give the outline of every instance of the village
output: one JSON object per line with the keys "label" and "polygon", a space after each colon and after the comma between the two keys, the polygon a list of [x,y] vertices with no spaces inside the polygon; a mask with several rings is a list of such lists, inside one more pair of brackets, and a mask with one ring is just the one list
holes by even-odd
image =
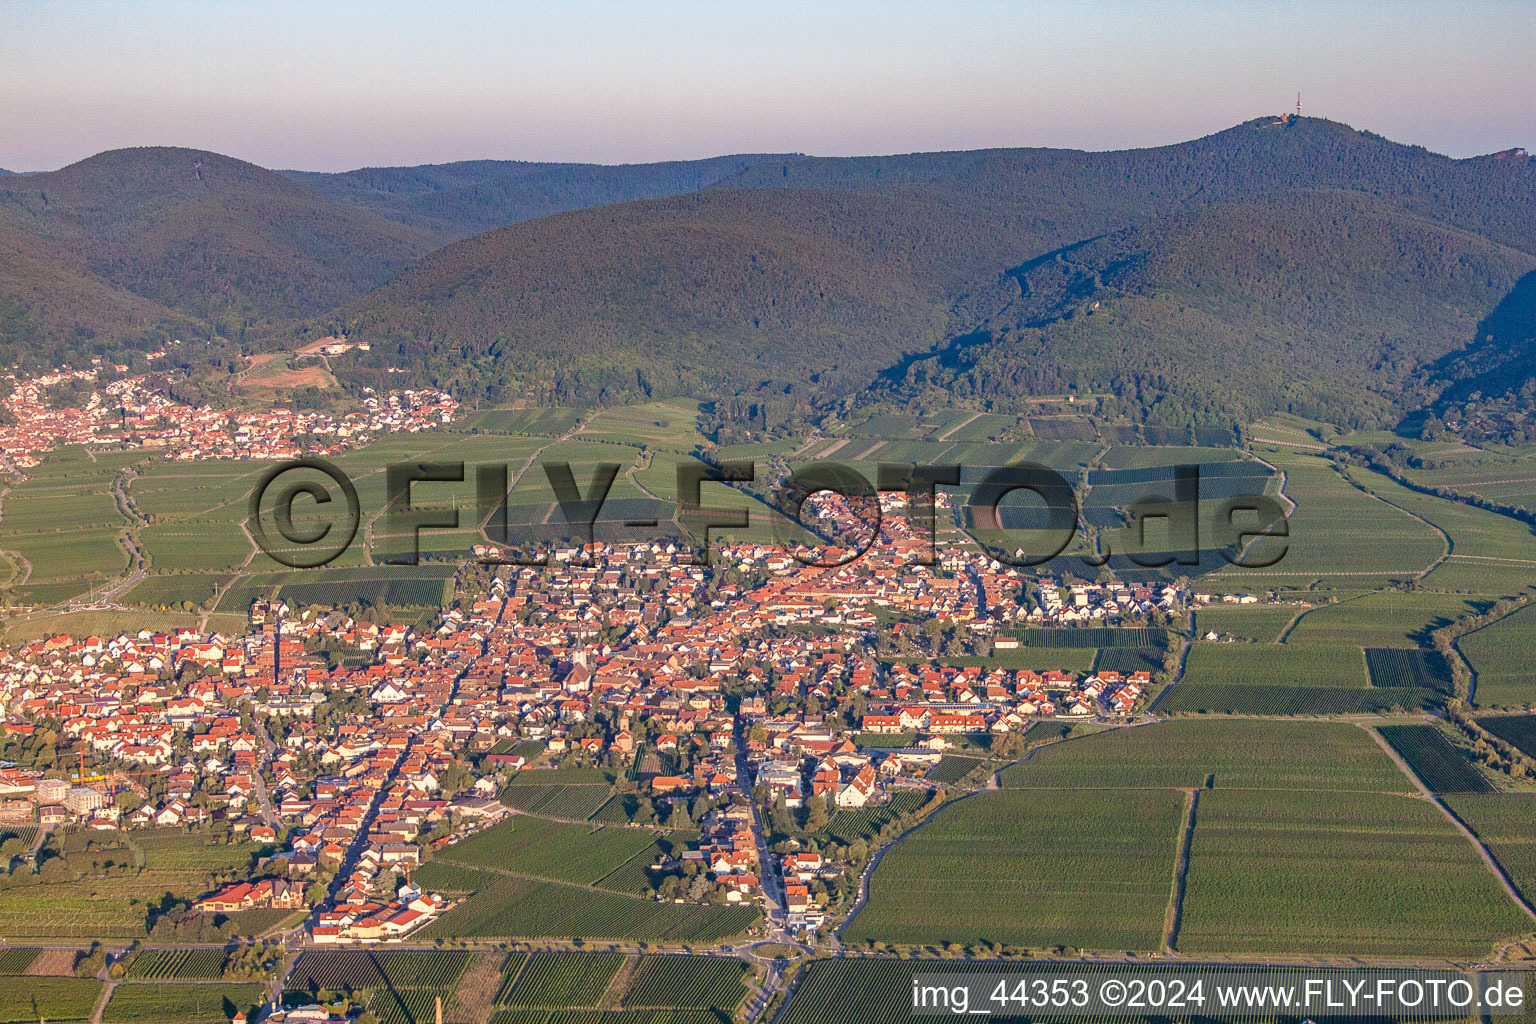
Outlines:
{"label": "village", "polygon": [[[218,822],[268,850],[250,876],[198,897],[194,911],[214,913],[260,908],[307,910],[305,937],[316,945],[400,941],[442,914],[454,901],[412,883],[411,871],[438,852],[516,813],[498,798],[512,776],[584,765],[607,766],[636,797],[632,827],[688,824],[700,839],[651,871],[656,898],[750,902],[782,889],[782,927],[811,930],[823,922],[845,869],[791,840],[772,853],[753,834],[757,818],[875,807],[917,787],[946,751],[989,743],[1041,720],[1126,719],[1144,708],[1152,672],[1072,672],[942,664],[944,652],[1005,657],[1019,643],[1013,624],[1135,623],[1180,612],[1187,595],[1174,586],[1058,585],[963,550],[945,552],[934,567],[921,564],[924,547],[896,514],[864,557],[835,568],[811,568],[772,545],[725,545],[717,566],[698,565],[670,541],[558,549],[547,567],[465,566],[454,600],[430,628],[364,621],[331,608],[291,608],[279,598],[254,602],[243,636],[183,629],[103,637],[58,636],[0,651],[0,693],[9,761],[0,767],[0,822],[97,829],[201,828]],[[60,755],[51,771],[27,763],[49,736]]]}
{"label": "village", "polygon": [[[342,414],[277,407],[243,412],[180,404],[150,384],[146,376],[120,377],[98,388],[99,367],[87,369],[63,370],[24,380],[11,378],[11,392],[0,404],[7,416],[0,426],[0,453],[22,470],[37,465],[39,454],[60,445],[127,446],[162,452],[175,461],[214,459],[288,459],[305,455],[332,455],[365,444],[383,433],[424,431],[451,422],[459,403],[443,392],[428,388],[380,393],[365,388],[358,410]],[[46,399],[51,389],[72,383],[81,397],[80,407],[54,408]]]}

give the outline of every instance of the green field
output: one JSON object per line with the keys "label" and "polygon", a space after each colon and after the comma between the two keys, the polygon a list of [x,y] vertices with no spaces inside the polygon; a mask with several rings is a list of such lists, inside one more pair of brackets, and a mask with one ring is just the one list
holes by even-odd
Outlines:
{"label": "green field", "polygon": [[957,803],[887,852],[871,881],[869,901],[844,932],[845,942],[878,941],[910,945],[987,943],[1033,947],[1064,945],[1100,949],[1155,948],[1162,932],[1185,799],[1179,792],[1084,791],[985,792]]}
{"label": "green field", "polygon": [[1357,582],[1385,583],[1393,579],[1411,579],[1430,567],[1444,553],[1445,545],[1435,530],[1405,513],[1360,491],[1320,456],[1258,446],[1258,454],[1286,473],[1285,492],[1298,506],[1290,516],[1284,557],[1274,566],[1261,570],[1225,569],[1211,575],[1211,584],[1259,587],[1346,576]]}
{"label": "green field", "polygon": [[1506,617],[1460,639],[1457,645],[1476,673],[1474,698],[1479,706],[1510,707],[1536,705],[1536,675],[1531,664],[1532,643],[1536,635],[1536,604],[1521,609]]}
{"label": "green field", "polygon": [[1177,949],[1186,953],[1474,957],[1488,956],[1499,939],[1530,931],[1531,922],[1501,890],[1472,847],[1435,806],[1421,799],[1380,794],[1338,793],[1241,792],[1218,789],[1201,795],[1193,838]]}
{"label": "green field", "polygon": [[1379,726],[1376,730],[1408,764],[1416,776],[1435,794],[1478,793],[1493,793],[1495,789],[1481,774],[1461,750],[1448,741],[1444,733],[1433,724]]}
{"label": "green field", "polygon": [[746,964],[739,960],[721,957],[683,956],[647,956],[642,958],[630,979],[621,1003],[624,1008],[684,1008],[713,1009],[732,1013],[747,995],[746,982],[750,975]]}
{"label": "green field", "polygon": [[171,1021],[188,1024],[226,1024],[234,1012],[239,1011],[253,1019],[256,1009],[268,998],[265,986],[257,984],[201,984],[191,985],[126,983],[115,989],[102,1017],[103,1024],[126,1024]]}
{"label": "green field", "polygon": [[1002,784],[1008,788],[1031,789],[1095,787],[1108,788],[1195,788],[1211,784],[1220,789],[1343,790],[1412,793],[1416,790],[1362,728],[1342,723],[1235,720],[1219,721],[1177,721],[1108,731],[1039,748],[1027,761],[1002,772]]}
{"label": "green field", "polygon": [[1453,812],[1482,839],[1499,863],[1528,900],[1536,899],[1536,793],[1506,794],[1454,794],[1445,800]]}
{"label": "green field", "polygon": [[226,956],[223,950],[169,950],[151,949],[142,951],[134,958],[125,975],[128,980],[143,981],[199,980],[217,979],[222,975]]}
{"label": "green field", "polygon": [[1275,643],[1291,620],[1307,609],[1292,606],[1254,605],[1245,606],[1216,604],[1201,608],[1195,614],[1195,628],[1198,636],[1210,631],[1260,643]]}
{"label": "green field", "polygon": [[[0,984],[0,1024],[34,1024],[43,1020],[55,1022],[88,1020],[103,987],[102,982],[92,979],[37,977],[6,977]],[[228,1024],[225,1017],[219,1024]]]}
{"label": "green field", "polygon": [[463,904],[448,911],[423,932],[425,938],[531,938],[550,937],[635,940],[683,943],[712,943],[750,929],[761,916],[755,907],[726,907],[665,903],[574,885],[472,869],[436,861],[421,870],[422,883],[453,892],[474,891]]}
{"label": "green field", "polygon": [[563,823],[540,818],[518,816],[440,851],[437,859],[446,862],[585,885],[593,884],[652,845],[656,835],[647,830]]}
{"label": "green field", "polygon": [[1359,647],[1338,645],[1316,646],[1201,643],[1190,649],[1183,679],[1169,688],[1155,707],[1163,712],[1228,712],[1278,715],[1367,713],[1395,708],[1409,710],[1436,703],[1442,696],[1420,676],[1392,679],[1399,685],[1372,686],[1365,651]]}
{"label": "green field", "polygon": [[594,953],[536,953],[521,961],[515,974],[510,975],[496,1001],[501,1006],[556,1009],[592,1007],[601,999],[624,960],[623,955]]}

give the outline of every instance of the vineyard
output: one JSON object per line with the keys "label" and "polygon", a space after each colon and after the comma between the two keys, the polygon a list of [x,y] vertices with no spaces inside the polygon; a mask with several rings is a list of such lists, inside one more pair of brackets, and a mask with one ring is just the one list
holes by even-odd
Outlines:
{"label": "vineyard", "polygon": [[1181,720],[1128,729],[1117,729],[1042,747],[1026,762],[1004,770],[1001,782],[1008,788],[1058,788],[1092,786],[1138,788],[1250,788],[1304,790],[1355,790],[1377,792],[1415,792],[1412,785],[1363,729],[1341,723],[1234,720],[1212,721]]}
{"label": "vineyard", "polygon": [[685,956],[647,956],[642,958],[630,981],[621,1005],[627,1009],[638,1007],[715,1009],[732,1013],[747,995],[748,966],[740,960],[719,957]]}
{"label": "vineyard", "polygon": [[27,974],[41,953],[40,949],[16,948],[0,949],[0,976],[14,976]]}
{"label": "vineyard", "polygon": [[[1054,790],[1025,792],[1004,790],[979,794],[953,804],[888,851],[871,878],[868,902],[846,927],[845,940],[916,945],[987,942],[1033,947],[1061,945],[1116,950],[1155,948],[1160,939],[1174,865],[1175,843],[1183,823],[1183,794],[1173,791]],[[1105,879],[1114,879],[1114,899],[1105,899]]]}
{"label": "vineyard", "polygon": [[509,973],[495,1003],[502,1006],[557,1009],[597,1006],[624,960],[622,954],[556,953],[535,953],[516,965],[516,973]]}
{"label": "vineyard", "polygon": [[1407,763],[1416,776],[1436,794],[1463,793],[1494,793],[1495,789],[1458,748],[1448,741],[1442,732],[1432,724],[1377,726],[1377,731]]}
{"label": "vineyard", "polygon": [[926,774],[927,781],[948,785],[957,782],[978,766],[984,763],[982,759],[950,755],[946,755]]}
{"label": "vineyard", "polygon": [[450,989],[468,967],[471,957],[469,953],[452,951],[376,953],[343,951],[314,951],[301,954],[288,979],[290,988],[305,990],[365,991],[384,987]]}
{"label": "vineyard", "polygon": [[51,1022],[82,1021],[89,1019],[96,1001],[102,990],[102,983],[93,979],[46,977],[7,977],[0,984],[0,1024],[32,1024],[44,1020]]}
{"label": "vineyard", "polygon": [[663,1010],[613,1011],[589,1010],[574,1010],[558,1011],[515,1009],[501,1011],[492,1018],[490,1024],[730,1024],[727,1019],[712,1011]]}
{"label": "vineyard", "polygon": [[1435,805],[1421,798],[1372,793],[1241,791],[1217,789],[1201,795],[1191,848],[1177,949],[1185,954],[1300,954],[1454,958],[1487,956],[1499,940],[1529,931],[1530,921],[1503,892],[1474,849]]}
{"label": "vineyard", "polygon": [[444,861],[585,885],[592,884],[651,845],[656,837],[647,830],[564,823],[540,818],[516,817],[442,850],[437,857]]}
{"label": "vineyard", "polygon": [[236,1011],[243,1012],[250,1020],[267,997],[266,987],[258,984],[191,984],[183,985],[167,984],[125,983],[115,989],[102,1017],[103,1024],[162,1024],[171,1020],[181,1024],[226,1024]]}
{"label": "vineyard", "polygon": [[1337,687],[1260,684],[1248,685],[1186,681],[1170,686],[1156,708],[1159,712],[1232,713],[1285,716],[1300,715],[1337,715],[1419,710],[1436,705],[1443,695],[1432,689],[1403,687]]}
{"label": "vineyard", "polygon": [[1520,716],[1498,716],[1478,719],[1478,724],[1495,736],[1511,744],[1529,756],[1536,756],[1536,715],[1522,715]]}
{"label": "vineyard", "polygon": [[852,809],[838,810],[822,833],[845,843],[851,843],[857,840],[873,838],[890,822],[921,807],[931,797],[931,791],[900,790],[893,793],[887,803]]}
{"label": "vineyard", "polygon": [[211,980],[221,977],[227,957],[223,950],[162,950],[152,949],[140,952],[131,963],[124,977],[130,980],[159,981],[168,980]]}
{"label": "vineyard", "polygon": [[524,786],[507,786],[499,797],[504,804],[526,813],[576,821],[587,819],[596,813],[609,798],[610,788],[606,785],[585,785],[548,784]]}
{"label": "vineyard", "polygon": [[1447,690],[1451,682],[1449,672],[1442,656],[1434,650],[1393,648],[1365,648],[1365,654],[1369,676],[1373,687],[1406,687]]}
{"label": "vineyard", "polygon": [[322,951],[302,953],[288,979],[289,990],[308,993],[324,990],[355,993],[365,998],[371,1011],[385,1024],[431,1024],[435,1015],[435,1001],[440,995],[446,1001],[471,963],[472,954],[458,951],[410,952],[379,952]]}
{"label": "vineyard", "polygon": [[1536,891],[1536,793],[1501,793],[1497,794],[1459,794],[1448,797],[1446,802],[1453,812],[1478,835],[1518,888],[1528,895]]}
{"label": "vineyard", "polygon": [[1014,633],[1025,646],[1039,648],[1164,648],[1167,642],[1167,631],[1151,627],[1087,627],[1083,628],[1035,628],[1019,630]]}
{"label": "vineyard", "polygon": [[761,916],[755,907],[665,903],[578,886],[486,872],[488,880],[461,904],[427,927],[427,937],[502,938],[579,937],[703,943],[714,942],[750,929]]}

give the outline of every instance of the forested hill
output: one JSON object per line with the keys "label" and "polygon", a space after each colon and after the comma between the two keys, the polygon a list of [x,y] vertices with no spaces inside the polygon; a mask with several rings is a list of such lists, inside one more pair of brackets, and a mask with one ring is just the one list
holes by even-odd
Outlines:
{"label": "forested hill", "polygon": [[[1536,164],[1529,160],[1453,160],[1324,120],[1264,118],[1176,147],[1105,153],[1023,150],[846,159],[763,160],[698,195],[588,210],[500,229],[450,246],[312,330],[348,329],[380,345],[349,373],[372,383],[389,364],[485,393],[589,401],[672,393],[770,395],[796,405],[829,408],[870,387],[863,400],[906,399],[918,389],[939,387],[1003,409],[1032,392],[1058,393],[1064,379],[1122,390],[1131,415],[1229,425],[1277,407],[1344,410],[1360,421],[1384,422],[1414,402],[1413,370],[1468,343],[1476,325],[1527,270],[1536,244]],[[1076,320],[1079,301],[1117,302],[1113,315]]]}
{"label": "forested hill", "polygon": [[577,209],[694,192],[769,159],[779,165],[799,158],[795,156],[746,154],[696,160],[627,165],[607,165],[483,160],[411,167],[374,167],[339,173],[296,171],[279,172],[330,198],[427,232],[443,243],[513,223]]}
{"label": "forested hill", "polygon": [[45,372],[67,362],[80,366],[92,356],[107,351],[119,354],[133,348],[158,348],[161,340],[171,333],[191,333],[188,321],[162,304],[113,286],[93,275],[79,256],[60,246],[0,223],[0,340],[6,360],[30,373]]}
{"label": "forested hill", "polygon": [[1429,369],[1431,380],[1444,388],[1423,417],[1414,417],[1413,427],[1432,439],[1445,430],[1474,442],[1490,442],[1522,445],[1536,443],[1536,273],[1526,275],[1476,328],[1474,342],[1434,363]]}
{"label": "forested hill", "polygon": [[726,179],[715,187],[850,189],[919,184],[974,195],[1042,194],[1064,209],[1082,207],[1160,212],[1278,189],[1330,187],[1362,192],[1424,217],[1466,228],[1506,245],[1536,252],[1536,159],[1505,154],[1458,160],[1325,119],[1265,117],[1195,140],[1157,148],[1100,152],[1045,149],[1018,149],[850,158],[807,158],[791,161],[764,161]]}
{"label": "forested hill", "polygon": [[[1117,395],[1119,410],[1149,423],[1227,425],[1249,422],[1279,408],[1343,424],[1389,423],[1433,396],[1421,385],[1422,367],[1471,338],[1481,318],[1536,266],[1536,257],[1466,231],[1426,220],[1356,191],[1306,189],[1212,204],[1158,219],[1047,255],[1005,273],[991,293],[997,309],[977,325],[991,341],[978,345],[973,336],[906,365],[873,388],[871,397],[932,403],[937,393],[1009,407],[1009,396],[1075,391]],[[981,314],[982,294],[971,301]]]}
{"label": "forested hill", "polygon": [[222,333],[233,335],[250,323],[270,322],[326,310],[388,280],[432,248],[426,234],[328,200],[301,185],[260,167],[212,153],[174,148],[144,148],[106,152],[54,172],[10,176],[0,181],[0,223],[51,244],[104,284],[217,323]]}

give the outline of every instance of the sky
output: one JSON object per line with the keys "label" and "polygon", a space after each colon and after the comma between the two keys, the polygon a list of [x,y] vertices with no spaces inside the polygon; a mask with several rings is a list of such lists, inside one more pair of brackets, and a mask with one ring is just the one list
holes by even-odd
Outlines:
{"label": "sky", "polygon": [[740,151],[844,155],[1013,146],[1113,149],[1178,142],[1293,107],[1299,90],[1305,111],[1458,157],[1536,144],[1536,4],[1522,2],[1248,2],[896,0],[809,3],[675,0],[516,2],[229,2],[0,0],[0,167],[18,171],[52,169],[113,147],[173,144],[216,151],[270,167],[330,170],[482,158],[615,163],[694,158]]}

